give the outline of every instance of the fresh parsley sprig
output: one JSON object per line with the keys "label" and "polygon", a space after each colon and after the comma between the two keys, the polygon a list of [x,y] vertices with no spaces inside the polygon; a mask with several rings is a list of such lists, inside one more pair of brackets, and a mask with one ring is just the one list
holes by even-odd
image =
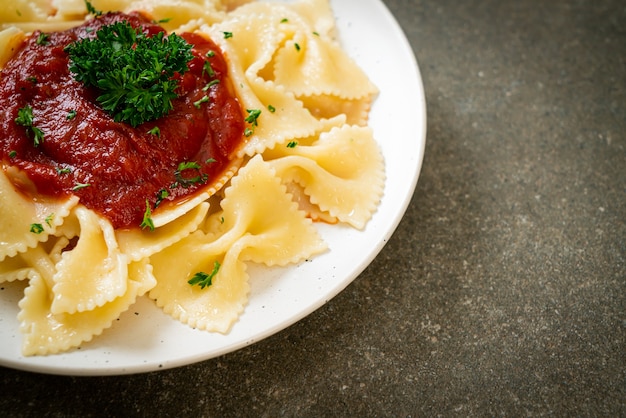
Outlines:
{"label": "fresh parsley sprig", "polygon": [[246,122],[251,125],[244,130],[244,135],[247,137],[251,136],[254,132],[254,128],[259,125],[258,124],[258,119],[261,114],[262,113],[260,109],[246,109],[248,115],[245,119],[245,123]]}
{"label": "fresh parsley sprig", "polygon": [[91,2],[86,0],[85,2],[86,8],[88,13],[96,17],[98,17],[102,15],[102,11],[98,10],[93,6]]}
{"label": "fresh parsley sprig", "polygon": [[125,20],[101,27],[96,33],[95,38],[84,38],[70,44],[65,48],[70,58],[70,71],[74,73],[77,80],[88,86],[98,87],[102,93],[97,98],[103,109],[112,115],[115,121],[127,123],[135,127],[145,122],[157,119],[168,114],[173,108],[172,100],[177,97],[178,81],[174,78],[176,74],[184,74],[188,69],[188,62],[193,60],[192,45],[176,34],[165,36],[162,32],[152,36],[148,36]]}
{"label": "fresh parsley sprig", "polygon": [[217,275],[221,266],[219,262],[215,260],[213,269],[211,273],[199,272],[195,273],[195,274],[188,282],[191,286],[198,285],[202,290],[206,287],[211,286],[213,278]]}
{"label": "fresh parsley sprig", "polygon": [[22,126],[26,128],[27,135],[32,135],[33,139],[33,143],[35,147],[39,146],[44,140],[44,135],[43,131],[34,125],[34,119],[33,110],[31,106],[27,105],[25,107],[18,109],[18,116],[14,119],[15,123]]}
{"label": "fresh parsley sprig", "polygon": [[[200,172],[201,165],[194,161],[189,162],[182,162],[179,164],[177,169],[174,173],[175,179],[175,183],[171,186],[172,188],[179,187],[187,188],[195,184],[201,184],[205,183],[208,179],[208,174]],[[194,171],[198,173],[196,176],[189,176],[188,174],[190,171]]]}

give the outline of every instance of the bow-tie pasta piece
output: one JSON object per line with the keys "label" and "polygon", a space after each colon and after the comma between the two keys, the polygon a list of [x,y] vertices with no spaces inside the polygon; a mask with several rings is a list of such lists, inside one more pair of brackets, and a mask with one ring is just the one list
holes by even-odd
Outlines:
{"label": "bow-tie pasta piece", "polygon": [[285,182],[294,182],[300,185],[310,201],[332,217],[359,229],[363,228],[374,212],[383,194],[384,180],[384,165],[381,152],[372,135],[372,131],[369,127],[346,126],[321,133],[318,140],[310,145],[298,145],[293,147],[279,146],[267,152],[265,156],[276,172]]}
{"label": "bow-tie pasta piece", "polygon": [[[42,197],[34,200],[17,191],[12,183],[25,184],[28,188],[27,181],[20,172],[12,168],[4,169],[0,166],[0,217],[2,221],[2,228],[0,228],[0,262],[6,257],[13,256],[46,241],[50,235],[53,235],[69,214],[71,209],[77,204],[79,198],[73,197],[65,199],[46,198]],[[9,175],[14,181],[9,180]]]}
{"label": "bow-tie pasta piece", "polygon": [[[238,259],[238,248],[231,246],[226,253],[215,254],[205,250],[205,238],[201,232],[197,232],[150,258],[158,284],[148,294],[164,312],[183,323],[198,329],[226,333],[244,309],[249,291],[248,276],[245,263]],[[209,287],[193,286],[187,282],[197,275],[205,275],[207,281],[211,275]]]}
{"label": "bow-tie pasta piece", "polygon": [[[194,327],[211,331],[227,332],[244,309],[249,291],[248,277],[244,260],[271,265],[283,265],[300,261],[325,250],[326,246],[311,223],[292,201],[272,169],[257,155],[232,180],[232,184],[226,189],[221,211],[213,214],[207,224],[219,226],[220,230],[209,233],[197,232],[150,258],[158,284],[149,294],[164,311],[182,322]],[[196,274],[211,275],[212,279],[207,287],[193,286],[188,283]]]}
{"label": "bow-tie pasta piece", "polygon": [[265,264],[269,266],[290,264],[299,262],[323,251],[327,248],[326,244],[322,241],[312,223],[293,201],[273,169],[259,155],[254,157],[233,181],[232,186],[227,189],[222,204],[223,212],[213,216],[223,218],[226,228],[240,229],[247,237],[248,242],[242,252],[242,259]]}
{"label": "bow-tie pasta piece", "polygon": [[282,85],[297,96],[332,95],[340,98],[353,99],[359,99],[376,94],[378,90],[371,82],[367,76],[346,53],[335,40],[312,32],[298,30],[288,42],[278,51],[274,61],[274,79],[278,85]]}
{"label": "bow-tie pasta piece", "polygon": [[128,280],[127,273],[128,257],[120,251],[111,223],[85,207],[79,205],[73,210],[80,226],[79,237],[75,247],[63,253],[60,261],[56,266],[53,291],[54,297],[51,307],[52,314],[71,313],[91,310],[115,299],[126,293]]}
{"label": "bow-tie pasta piece", "polygon": [[[168,31],[179,31],[182,26],[186,26],[185,31],[189,31],[189,24],[196,27],[202,23],[214,23],[224,18],[225,8],[218,0],[179,0],[173,1],[151,0],[90,0],[92,7],[96,10],[104,12],[113,11],[122,11],[126,13],[139,10],[149,14],[155,21],[159,21]],[[56,7],[53,18],[66,20],[82,16],[86,11],[85,0],[52,0]]]}
{"label": "bow-tie pasta piece", "polygon": [[0,283],[11,282],[18,280],[23,280],[32,279],[36,277],[41,277],[46,280],[50,289],[53,284],[53,276],[56,270],[52,257],[48,255],[42,245],[38,245],[12,257],[7,257],[0,265]]}
{"label": "bow-tie pasta piece", "polygon": [[128,276],[127,291],[121,296],[112,301],[92,310],[72,313],[55,314],[51,312],[51,301],[49,288],[41,277],[32,278],[24,293],[24,297],[19,303],[20,310],[18,317],[20,324],[20,330],[24,337],[22,349],[23,354],[27,356],[52,354],[68,350],[90,340],[111,326],[113,322],[136,301],[137,297],[141,296],[155,286],[155,280],[151,272],[151,266],[145,261],[128,264]]}
{"label": "bow-tie pasta piece", "polygon": [[[235,11],[225,20],[219,24],[201,28],[216,41],[228,57],[229,71],[236,93],[244,107],[252,116],[254,112],[259,112],[257,116],[249,120],[247,135],[248,139],[240,154],[251,156],[262,152],[267,148],[294,138],[307,137],[320,129],[322,122],[314,116],[303,105],[289,90],[271,80],[264,78],[267,66],[271,71],[273,58],[284,43],[285,33],[280,30],[281,17],[294,14],[286,5],[281,5],[262,3],[253,3]],[[281,7],[286,13],[280,13]]]}
{"label": "bow-tie pasta piece", "polygon": [[11,0],[10,5],[6,3],[0,9],[0,22],[29,22],[44,21],[50,17],[54,12],[54,7],[51,1],[47,0]]}
{"label": "bow-tie pasta piece", "polygon": [[205,219],[209,209],[209,203],[203,202],[198,205],[190,211],[153,230],[136,230],[138,229],[116,231],[117,240],[119,244],[121,251],[129,257],[132,261],[137,261],[150,256],[174,244],[198,229]]}

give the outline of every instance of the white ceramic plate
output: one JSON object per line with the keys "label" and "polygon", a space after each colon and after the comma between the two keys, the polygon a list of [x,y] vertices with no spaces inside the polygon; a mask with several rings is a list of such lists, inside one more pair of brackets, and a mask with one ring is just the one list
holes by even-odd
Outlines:
{"label": "white ceramic plate", "polygon": [[339,226],[319,225],[320,232],[329,245],[330,251],[307,262],[292,267],[271,269],[253,265],[249,267],[251,287],[250,300],[244,313],[227,336],[194,330],[171,319],[146,298],[142,298],[117,320],[112,327],[80,348],[67,353],[42,357],[24,357],[20,355],[21,338],[16,317],[24,283],[0,284],[0,365],[35,372],[72,375],[109,375],[145,372],[180,366],[212,358],[254,343],[283,329],[309,314],[327,302],[355,279],[378,254],[399,223],[413,194],[421,166],[424,151],[426,128],[426,110],[422,82],[414,55],[400,27],[380,0],[341,1],[332,0],[342,44],[381,90],[371,112],[370,124],[384,153],[387,177],[384,196],[378,210],[363,232]]}

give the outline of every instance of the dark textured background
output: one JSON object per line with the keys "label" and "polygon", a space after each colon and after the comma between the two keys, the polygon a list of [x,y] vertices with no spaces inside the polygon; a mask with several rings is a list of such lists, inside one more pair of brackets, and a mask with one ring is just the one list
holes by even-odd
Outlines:
{"label": "dark textured background", "polygon": [[188,367],[142,375],[98,378],[54,377],[0,369],[0,415],[33,416],[95,415],[248,416],[523,416],[626,416],[626,4],[621,0],[484,0],[384,0],[406,32],[420,64],[428,102],[428,140],[422,174],[406,216],[382,253],[352,285],[320,310],[281,333],[235,353]]}

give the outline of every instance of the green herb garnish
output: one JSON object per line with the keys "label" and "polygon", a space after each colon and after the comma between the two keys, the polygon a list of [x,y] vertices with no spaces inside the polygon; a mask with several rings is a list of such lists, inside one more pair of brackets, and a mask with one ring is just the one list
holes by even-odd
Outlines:
{"label": "green herb garnish", "polygon": [[201,104],[209,102],[209,97],[205,95],[200,99],[194,102],[193,105],[198,109],[200,109],[201,105]]}
{"label": "green herb garnish", "polygon": [[211,81],[210,81],[202,90],[206,92],[207,91],[214,85],[215,85],[219,84],[220,80],[219,79],[215,79]]}
{"label": "green herb garnish", "polygon": [[160,128],[158,126],[154,126],[153,128],[148,131],[148,134],[154,135],[158,137],[160,137]]}
{"label": "green herb garnish", "polygon": [[79,190],[90,186],[90,184],[86,183],[78,183],[73,186],[72,191],[77,191]]}
{"label": "green herb garnish", "polygon": [[298,142],[296,141],[290,141],[286,146],[289,148],[295,148],[298,144]]}
{"label": "green herb garnish", "polygon": [[218,273],[221,266],[219,262],[215,260],[214,265],[212,272],[208,274],[204,272],[197,272],[188,282],[191,286],[198,285],[202,289],[211,285],[213,279]]}
{"label": "green herb garnish", "polygon": [[257,121],[261,113],[261,109],[247,109],[248,116],[245,119],[245,121],[253,125],[253,126],[257,126],[258,125],[258,121]]}
{"label": "green herb garnish", "polygon": [[224,36],[224,39],[228,39],[233,37],[233,33],[231,32],[225,31],[227,32],[223,32]]}
{"label": "green herb garnish", "polygon": [[183,173],[189,170],[195,170],[199,171],[201,167],[197,162],[183,162],[179,164],[177,169],[174,173],[176,181],[171,187],[176,187],[181,186],[185,188],[189,187],[194,184],[205,183],[208,179],[208,175],[204,173],[200,173],[196,176],[190,177],[183,175]]}
{"label": "green herb garnish", "polygon": [[27,129],[27,135],[33,135],[34,146],[37,147],[43,142],[44,138],[44,134],[42,130],[33,125],[33,111],[31,106],[27,105],[28,106],[18,109],[18,117],[14,119],[16,124],[23,126]]}
{"label": "green herb garnish", "polygon": [[259,125],[258,124],[258,119],[261,114],[261,110],[259,109],[247,109],[248,116],[245,118],[245,122],[249,123],[252,127],[247,127],[244,131],[244,135],[247,137],[251,136],[254,132],[254,128]]}
{"label": "green herb garnish", "polygon": [[182,171],[190,169],[200,169],[201,167],[197,162],[193,161],[189,162],[181,162],[178,166],[178,167],[177,171],[181,172]]}
{"label": "green herb garnish", "polygon": [[31,233],[40,234],[44,231],[43,225],[39,223],[34,223],[30,225],[30,231]]}
{"label": "green herb garnish", "polygon": [[157,194],[157,198],[155,202],[154,208],[156,209],[162,202],[164,200],[169,196],[169,191],[165,189],[161,189]]}
{"label": "green herb garnish", "polygon": [[76,117],[77,113],[76,110],[70,110],[67,115],[66,118],[68,120],[72,120]]}
{"label": "green herb garnish", "polygon": [[206,73],[209,77],[213,77],[215,76],[215,72],[211,65],[212,64],[208,61],[205,61],[203,67],[203,74]]}
{"label": "green herb garnish", "polygon": [[148,228],[152,231],[155,229],[154,224],[151,217],[151,213],[150,204],[147,198],[146,201],[146,207],[143,218],[142,222],[139,226],[143,229]]}
{"label": "green herb garnish", "polygon": [[86,85],[99,88],[102,94],[96,98],[105,111],[109,112],[116,122],[125,122],[135,127],[142,123],[160,118],[170,112],[173,108],[172,100],[178,97],[175,91],[179,82],[173,78],[176,74],[182,74],[188,71],[188,63],[193,57],[191,45],[178,35],[172,34],[166,37],[162,32],[150,37],[133,27],[127,21],[123,21],[104,26],[96,32],[96,37],[81,39],[68,45],[65,49],[70,57],[70,69],[75,75],[76,79]]}
{"label": "green herb garnish", "polygon": [[44,46],[49,44],[49,35],[45,33],[41,32],[40,32],[36,40],[36,44]]}
{"label": "green herb garnish", "polygon": [[92,15],[98,17],[102,15],[102,12],[94,8],[90,1],[86,0],[85,0],[86,8],[87,8],[87,12]]}

